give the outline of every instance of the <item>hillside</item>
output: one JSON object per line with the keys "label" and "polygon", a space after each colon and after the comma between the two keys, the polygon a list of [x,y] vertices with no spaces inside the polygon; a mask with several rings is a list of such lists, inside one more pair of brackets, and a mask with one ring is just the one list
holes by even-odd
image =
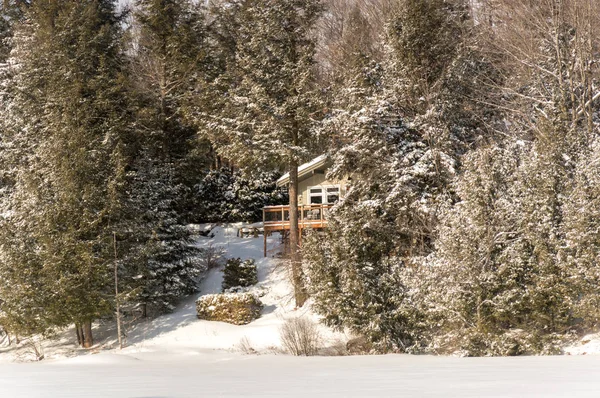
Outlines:
{"label": "hillside", "polygon": [[[62,331],[56,339],[45,340],[40,343],[44,352],[45,360],[59,360],[64,358],[89,354],[115,352],[128,355],[143,352],[162,351],[172,353],[186,354],[202,352],[209,350],[248,351],[250,348],[258,353],[274,353],[283,352],[278,330],[287,318],[300,316],[308,317],[317,322],[319,318],[310,311],[310,303],[299,309],[295,309],[288,270],[285,262],[274,257],[262,258],[263,239],[250,237],[242,238],[235,236],[241,223],[212,229],[213,238],[199,237],[196,244],[200,247],[222,247],[227,258],[235,257],[256,259],[259,283],[249,290],[258,295],[264,305],[261,317],[247,325],[240,326],[197,319],[195,303],[201,295],[220,293],[223,276],[222,268],[209,270],[200,285],[198,293],[183,300],[173,313],[140,322],[127,328],[126,347],[121,351],[117,349],[116,333],[114,322],[97,322],[94,326],[94,334],[98,338],[92,350],[83,350],[76,347],[75,333],[72,328]],[[0,362],[30,360],[34,357],[31,344],[23,343],[16,349],[0,348]],[[333,332],[324,326],[320,326],[324,346],[344,344],[347,339],[345,335]],[[268,241],[269,254],[274,255],[280,249],[279,236],[274,234]]]}

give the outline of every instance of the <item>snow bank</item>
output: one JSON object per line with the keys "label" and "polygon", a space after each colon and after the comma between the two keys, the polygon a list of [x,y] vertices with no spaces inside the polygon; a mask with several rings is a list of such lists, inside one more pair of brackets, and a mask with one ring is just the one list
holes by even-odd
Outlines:
{"label": "snow bank", "polygon": [[600,333],[585,335],[578,343],[571,346],[565,348],[564,352],[569,355],[600,355]]}

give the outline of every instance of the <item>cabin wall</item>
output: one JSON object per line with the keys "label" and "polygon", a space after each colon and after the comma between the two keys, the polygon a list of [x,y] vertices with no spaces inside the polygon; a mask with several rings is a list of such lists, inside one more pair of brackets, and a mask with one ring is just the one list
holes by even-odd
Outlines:
{"label": "cabin wall", "polygon": [[325,178],[325,174],[315,174],[304,180],[299,183],[299,192],[301,193],[299,196],[299,204],[304,205],[309,204],[309,191],[310,187],[323,186],[340,185],[340,195],[343,197],[346,193],[346,188],[347,182],[345,179],[340,181],[336,180],[328,180]]}

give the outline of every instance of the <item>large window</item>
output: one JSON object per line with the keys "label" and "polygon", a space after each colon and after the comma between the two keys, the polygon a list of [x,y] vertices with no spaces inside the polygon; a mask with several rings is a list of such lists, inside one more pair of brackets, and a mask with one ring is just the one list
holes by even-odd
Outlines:
{"label": "large window", "polygon": [[340,186],[319,186],[315,187],[309,187],[309,204],[333,204],[339,200],[340,196]]}

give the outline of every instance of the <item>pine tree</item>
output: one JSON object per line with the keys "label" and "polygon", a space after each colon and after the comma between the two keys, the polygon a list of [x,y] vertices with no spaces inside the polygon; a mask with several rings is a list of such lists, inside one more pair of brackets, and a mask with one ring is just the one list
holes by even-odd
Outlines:
{"label": "pine tree", "polygon": [[137,281],[141,286],[141,293],[137,296],[142,303],[159,311],[170,310],[179,298],[195,291],[198,277],[201,270],[193,258],[196,250],[191,244],[190,231],[185,227],[183,214],[188,212],[192,196],[192,188],[199,178],[203,162],[197,143],[197,130],[184,119],[183,108],[190,90],[203,82],[210,70],[206,39],[206,24],[203,15],[192,2],[185,0],[140,0],[135,3],[135,21],[132,40],[133,56],[131,70],[133,83],[132,92],[137,105],[136,114],[137,150],[129,174],[131,194],[127,205],[138,214],[140,224],[136,234],[129,238],[143,242],[145,246],[137,259],[138,267],[133,267],[130,276],[142,276]]}
{"label": "pine tree", "polygon": [[223,272],[224,272],[222,286],[222,290],[225,292],[230,289],[249,287],[258,283],[257,268],[254,259],[247,259],[243,261],[239,258],[231,258],[226,263]]}
{"label": "pine tree", "polygon": [[10,50],[10,46],[8,42],[11,36],[11,28],[8,21],[5,18],[3,9],[0,9],[2,12],[0,15],[0,63],[4,63],[8,57]]}
{"label": "pine tree", "polygon": [[108,265],[112,263],[112,229],[115,191],[119,185],[123,169],[118,165],[127,131],[127,118],[121,74],[122,62],[120,49],[121,25],[112,1],[97,0],[88,2],[68,1],[35,2],[26,12],[24,22],[15,33],[14,78],[9,87],[11,128],[7,138],[11,147],[13,162],[20,161],[15,178],[15,187],[9,200],[9,217],[3,221],[1,277],[2,281],[2,310],[28,333],[76,322],[84,347],[92,346],[91,321],[110,312],[113,303],[108,288],[112,285]]}
{"label": "pine tree", "polygon": [[[482,79],[496,80],[494,66],[475,51],[467,51],[465,44],[472,39],[466,3],[461,1],[431,1],[408,0],[395,3],[384,44],[387,49],[381,64],[370,62],[358,66],[333,105],[333,109],[324,121],[324,129],[336,132],[337,144],[332,151],[333,167],[330,175],[337,177],[351,176],[351,188],[345,199],[335,207],[328,219],[328,229],[323,236],[309,240],[304,248],[309,278],[309,291],[315,295],[315,307],[331,325],[349,328],[365,336],[383,350],[418,350],[425,344],[427,307],[418,305],[420,280],[414,272],[434,250],[440,213],[456,198],[452,184],[460,164],[460,157],[474,141],[473,137],[486,132],[484,120],[493,119],[493,112],[482,118],[487,110],[469,99]],[[463,110],[469,106],[473,114]]]}
{"label": "pine tree", "polygon": [[256,166],[275,169],[282,167],[290,171],[290,245],[296,304],[301,307],[306,299],[304,291],[298,249],[298,164],[310,155],[309,148],[317,142],[314,132],[315,121],[319,119],[319,93],[314,84],[314,60],[316,40],[311,34],[322,8],[320,0],[296,0],[281,2],[270,0],[249,0],[242,3],[240,20],[239,39],[236,43],[236,62],[229,66],[227,81],[231,82],[227,94],[228,101],[225,109],[216,122],[209,127],[212,131],[212,140],[219,151],[245,169]]}
{"label": "pine tree", "polygon": [[255,175],[245,175],[240,172],[233,172],[229,169],[224,168],[210,171],[195,188],[197,204],[194,217],[197,222],[257,222],[262,220],[262,210],[264,206],[281,205],[289,202],[287,194],[276,187],[276,181],[279,177],[279,173],[269,172],[260,172]]}

